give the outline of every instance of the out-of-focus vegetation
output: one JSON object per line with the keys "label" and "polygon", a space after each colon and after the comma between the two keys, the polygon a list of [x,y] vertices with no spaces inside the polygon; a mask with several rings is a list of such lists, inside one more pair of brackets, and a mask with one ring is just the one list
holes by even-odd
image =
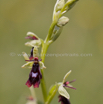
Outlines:
{"label": "out-of-focus vegetation", "polygon": [[[69,93],[71,97],[70,100],[72,104],[103,104],[103,60],[103,0],[79,0],[75,7],[66,14],[70,20],[63,30],[63,31],[59,38],[49,47],[48,54],[56,54],[56,56],[47,56],[46,58],[45,65],[48,69],[45,69],[45,77],[47,84],[48,89],[53,83],[57,82],[62,81],[63,77],[67,71],[72,70],[72,72],[68,79],[70,81],[76,78],[76,82],[72,84],[78,89],[76,90],[68,89]],[[26,80],[27,81],[30,69],[22,69],[21,66],[25,63],[24,59],[21,55],[23,51],[29,53],[30,47],[23,46],[26,41],[25,37],[27,32],[30,31],[36,33],[40,37],[44,39],[46,37],[52,18],[52,14],[54,5],[56,0],[18,0],[0,0],[0,59],[0,104],[26,104],[26,97],[30,94],[29,90],[25,84]],[[39,100],[42,100],[41,88],[36,89],[36,93]],[[57,95],[52,102],[52,104],[57,104],[58,102]],[[72,54],[81,54],[83,55],[92,54],[87,56],[77,56]],[[60,54],[64,55],[56,57]],[[69,54],[67,56],[63,54]]]}

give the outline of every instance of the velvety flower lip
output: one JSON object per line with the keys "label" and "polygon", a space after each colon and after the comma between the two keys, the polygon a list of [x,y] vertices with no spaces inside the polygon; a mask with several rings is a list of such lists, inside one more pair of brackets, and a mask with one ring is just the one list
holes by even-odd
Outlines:
{"label": "velvety flower lip", "polygon": [[39,39],[34,36],[28,36],[24,38],[26,39],[37,40]]}
{"label": "velvety flower lip", "polygon": [[68,99],[61,95],[59,95],[59,101],[57,101],[62,103],[60,104],[70,104],[70,103],[69,99]]}
{"label": "velvety flower lip", "polygon": [[27,82],[26,83],[27,86],[30,87],[31,87],[33,84],[34,88],[38,88],[40,83],[40,79],[42,79],[42,75],[40,71],[40,67],[38,57],[35,57],[33,61],[34,61],[31,71],[29,75],[29,78]]}

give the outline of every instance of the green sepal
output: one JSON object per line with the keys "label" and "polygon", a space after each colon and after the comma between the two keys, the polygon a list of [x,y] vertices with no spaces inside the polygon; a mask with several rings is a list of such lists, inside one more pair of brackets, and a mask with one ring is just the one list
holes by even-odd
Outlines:
{"label": "green sepal", "polygon": [[41,40],[39,39],[37,40],[33,40],[25,43],[26,46],[35,47],[35,46],[38,47],[41,45]]}
{"label": "green sepal", "polygon": [[29,60],[29,59],[28,55],[24,52],[22,52],[23,56],[25,60]]}
{"label": "green sepal", "polygon": [[39,38],[37,35],[32,32],[28,32],[27,35],[28,36],[33,36],[37,38],[38,40]]}
{"label": "green sepal", "polygon": [[65,82],[66,78],[70,75],[71,71],[71,70],[68,72],[67,72],[63,79],[63,84]]}
{"label": "green sepal", "polygon": [[68,93],[65,89],[62,84],[61,84],[58,89],[59,94],[63,96],[68,99],[70,99],[70,97]]}
{"label": "green sepal", "polygon": [[29,62],[25,63],[23,66],[22,64],[22,68],[30,68],[31,70],[33,63],[34,62]]}

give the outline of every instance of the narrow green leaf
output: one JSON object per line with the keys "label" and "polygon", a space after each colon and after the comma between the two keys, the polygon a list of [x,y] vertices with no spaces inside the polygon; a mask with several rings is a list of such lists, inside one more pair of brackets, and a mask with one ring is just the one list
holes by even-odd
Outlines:
{"label": "narrow green leaf", "polygon": [[52,100],[56,93],[58,89],[58,84],[56,83],[57,84],[53,85],[49,91],[48,98],[47,96],[46,104],[49,104],[51,100]]}

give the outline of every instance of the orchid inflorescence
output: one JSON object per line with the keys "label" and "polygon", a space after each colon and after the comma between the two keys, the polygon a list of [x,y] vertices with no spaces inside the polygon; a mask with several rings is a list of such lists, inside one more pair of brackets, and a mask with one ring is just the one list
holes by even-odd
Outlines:
{"label": "orchid inflorescence", "polygon": [[[70,84],[76,80],[70,81],[66,81],[67,78],[71,72],[71,70],[65,75],[62,82],[56,82],[50,89],[48,93],[47,91],[44,76],[44,69],[46,68],[44,64],[45,59],[45,55],[50,44],[54,42],[60,35],[62,31],[63,27],[64,26],[68,23],[69,19],[69,18],[64,16],[64,14],[70,10],[78,0],[66,0],[68,1],[62,0],[57,0],[57,1],[54,7],[52,22],[50,27],[49,30],[48,34],[45,40],[44,40],[40,38],[35,34],[31,32],[28,32],[27,35],[26,39],[28,39],[32,40],[24,44],[32,48],[31,49],[30,56],[29,56],[24,52],[23,51],[23,56],[24,56],[26,63],[21,67],[23,68],[27,68],[31,69],[29,76],[29,77],[26,83],[27,87],[29,87],[31,91],[33,97],[29,97],[29,102],[26,104],[38,104],[38,103],[35,96],[33,96],[33,87],[36,88],[38,88],[41,83],[41,86],[44,100],[44,104],[49,104],[52,100],[57,92],[59,93],[59,102],[61,102],[61,104],[70,104],[70,96],[66,90],[65,88],[77,89]],[[41,46],[41,59],[39,60],[38,50]],[[32,98],[32,101],[31,99]]]}

